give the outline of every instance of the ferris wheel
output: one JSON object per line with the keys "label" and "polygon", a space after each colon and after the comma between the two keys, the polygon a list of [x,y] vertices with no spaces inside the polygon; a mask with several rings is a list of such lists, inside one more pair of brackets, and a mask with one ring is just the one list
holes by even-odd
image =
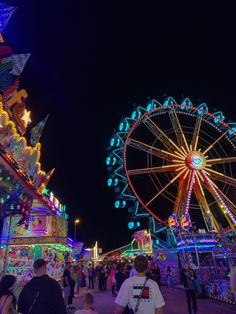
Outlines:
{"label": "ferris wheel", "polygon": [[[128,208],[133,217],[149,217],[152,222],[154,233],[157,223],[166,224],[171,220],[177,223],[181,220],[188,226],[193,220],[201,229],[218,232],[221,227],[233,231],[236,227],[236,181],[235,177],[236,171],[236,123],[226,123],[222,112],[210,113],[205,102],[195,107],[187,97],[178,105],[173,98],[169,97],[162,105],[154,99],[147,107],[136,107],[131,116],[123,119],[119,125],[119,129],[111,139],[106,162],[109,172],[108,185],[115,188],[116,194],[115,207]],[[134,226],[135,221],[131,221],[130,227]]]}

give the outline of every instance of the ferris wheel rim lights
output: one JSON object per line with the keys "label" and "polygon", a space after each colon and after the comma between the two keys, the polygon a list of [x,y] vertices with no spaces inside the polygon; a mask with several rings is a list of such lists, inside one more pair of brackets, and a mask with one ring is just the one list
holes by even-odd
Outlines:
{"label": "ferris wheel rim lights", "polygon": [[[145,210],[148,213],[158,221],[162,223],[165,222],[145,205],[143,201],[136,191],[132,183],[128,172],[127,163],[127,148],[132,134],[141,122],[145,121],[146,118],[156,116],[156,114],[171,112],[171,109],[177,113],[181,113],[195,117],[198,116],[205,122],[213,127],[221,133],[221,137],[226,137],[230,144],[236,149],[236,148],[232,141],[236,135],[236,123],[230,123],[230,125],[223,121],[225,118],[222,112],[216,112],[215,114],[209,113],[207,107],[204,103],[197,107],[190,105],[185,104],[187,103],[177,104],[172,98],[167,98],[173,102],[168,104],[166,102],[162,105],[153,99],[150,105],[150,102],[146,109],[138,107],[134,110],[130,118],[123,119],[124,123],[120,124],[119,131],[111,140],[111,146],[119,147],[122,142],[123,149],[123,167],[126,178],[123,183],[127,182],[128,186],[131,190],[135,197],[132,199],[139,202]],[[184,164],[193,174],[190,186],[192,191],[194,182],[199,180],[200,175],[195,175],[199,172],[202,172],[204,168],[208,166],[207,161],[208,156],[196,149],[189,151],[186,147],[181,150],[176,151],[178,161],[182,158]],[[188,211],[190,202],[191,193],[188,193],[185,215]],[[124,139],[118,134],[126,134]],[[113,179],[119,174],[114,172]],[[153,107],[153,103],[158,105],[150,110],[151,107]],[[112,151],[113,156],[117,156],[116,152]],[[113,163],[114,159],[110,159],[114,166],[115,162]],[[177,170],[183,169],[181,165]],[[187,99],[188,104],[192,102],[188,99]],[[143,109],[143,114],[139,108]],[[132,120],[129,126],[129,120]],[[212,120],[207,119],[209,116]],[[230,213],[231,218],[234,216]],[[134,114],[135,111],[138,114]],[[116,146],[115,143],[119,143]],[[227,211],[225,207],[223,208]]]}

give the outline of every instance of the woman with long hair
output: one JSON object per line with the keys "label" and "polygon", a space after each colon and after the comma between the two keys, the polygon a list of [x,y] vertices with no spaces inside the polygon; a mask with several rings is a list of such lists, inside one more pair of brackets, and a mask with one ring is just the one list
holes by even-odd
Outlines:
{"label": "woman with long hair", "polygon": [[16,299],[14,293],[14,292],[16,285],[16,277],[12,275],[7,275],[3,276],[0,282],[0,313],[3,314],[15,314],[17,313],[16,308]]}

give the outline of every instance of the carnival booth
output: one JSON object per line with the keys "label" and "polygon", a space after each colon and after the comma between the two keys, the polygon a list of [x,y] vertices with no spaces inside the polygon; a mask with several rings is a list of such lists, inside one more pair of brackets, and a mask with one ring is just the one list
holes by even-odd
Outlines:
{"label": "carnival booth", "polygon": [[67,225],[65,209],[58,201],[46,188],[53,174],[54,169],[46,172],[42,168],[40,161],[41,149],[40,138],[48,117],[37,123],[32,122],[28,102],[28,96],[26,90],[21,88],[19,78],[30,57],[30,53],[14,54],[11,47],[4,42],[2,32],[16,8],[0,2],[0,235],[0,269],[3,273],[8,272],[15,274],[21,280],[31,277],[33,260],[40,257],[45,258],[48,262],[48,273],[58,279],[60,275],[62,266],[70,257],[72,243],[67,237]]}
{"label": "carnival booth", "polygon": [[24,225],[17,225],[20,216],[15,216],[5,219],[2,235],[1,256],[0,268],[8,272],[17,276],[21,280],[26,280],[32,277],[32,266],[35,259],[42,258],[48,262],[47,267],[48,274],[56,279],[60,279],[65,263],[73,260],[72,253],[72,240],[67,237],[67,224],[66,215],[63,211],[60,216],[44,216],[37,214],[30,217],[28,226],[26,229]]}

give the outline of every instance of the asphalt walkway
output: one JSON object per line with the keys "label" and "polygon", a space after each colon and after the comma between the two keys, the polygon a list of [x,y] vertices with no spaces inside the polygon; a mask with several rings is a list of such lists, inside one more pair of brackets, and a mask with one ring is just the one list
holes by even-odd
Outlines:
{"label": "asphalt walkway", "polygon": [[[184,290],[178,289],[169,290],[163,286],[162,291],[166,304],[164,308],[164,314],[188,314]],[[232,305],[209,299],[198,299],[198,314],[236,314],[236,305]],[[96,311],[100,314],[113,314],[114,312],[115,304],[114,306],[115,297],[112,297],[111,292],[109,291],[100,292],[96,290],[93,291],[94,297],[94,307]],[[81,309],[83,305],[83,297],[79,297],[74,299],[75,300],[74,304],[77,309]]]}

